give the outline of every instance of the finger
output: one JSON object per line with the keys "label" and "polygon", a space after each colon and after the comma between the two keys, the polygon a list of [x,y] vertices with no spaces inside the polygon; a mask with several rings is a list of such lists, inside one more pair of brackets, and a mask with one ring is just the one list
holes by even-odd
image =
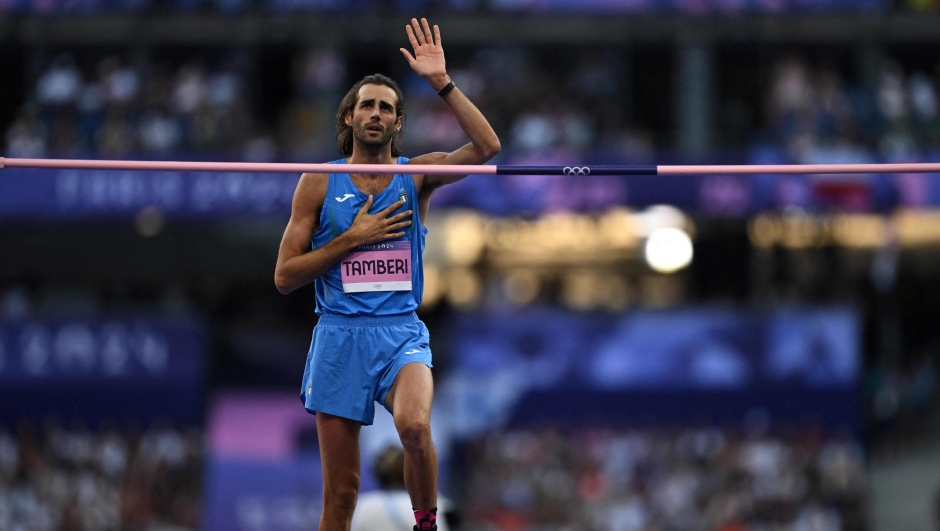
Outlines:
{"label": "finger", "polygon": [[405,202],[400,200],[395,203],[394,203],[382,211],[381,213],[384,217],[388,217],[391,212],[392,212],[400,207],[404,204],[404,203]]}
{"label": "finger", "polygon": [[422,45],[426,44],[426,40],[423,31],[420,26],[417,20],[413,18],[412,21],[413,30],[417,38],[418,42]]}
{"label": "finger", "polygon": [[369,195],[367,199],[361,208],[359,212],[361,213],[365,213],[367,214],[373,203],[373,196]]}
{"label": "finger", "polygon": [[435,44],[440,47],[441,45],[441,39],[439,27],[435,24],[434,27]]}
{"label": "finger", "polygon": [[405,232],[398,232],[394,233],[386,234],[386,239],[390,239],[403,237],[405,234]]}
{"label": "finger", "polygon": [[420,46],[415,36],[414,30],[411,25],[406,25],[406,32],[413,49],[417,50]]}
{"label": "finger", "polygon": [[393,224],[388,226],[386,230],[395,230],[407,227],[411,225],[412,224],[411,220],[409,220],[402,222]]}
{"label": "finger", "polygon": [[387,219],[390,223],[392,222],[396,222],[402,219],[404,219],[412,215],[412,211],[408,209],[408,211],[403,212],[387,218]]}
{"label": "finger", "polygon": [[415,60],[412,56],[406,49],[402,48],[400,48],[401,53],[402,52],[409,64],[409,65],[413,65],[415,61]]}
{"label": "finger", "polygon": [[433,46],[435,44],[433,40],[432,33],[431,29],[428,22],[426,18],[422,18],[421,20],[423,31],[426,37],[426,41]]}

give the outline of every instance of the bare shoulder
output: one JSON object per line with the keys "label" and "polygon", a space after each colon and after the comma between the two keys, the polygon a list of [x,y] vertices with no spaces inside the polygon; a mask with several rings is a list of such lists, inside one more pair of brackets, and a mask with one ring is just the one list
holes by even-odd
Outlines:
{"label": "bare shoulder", "polygon": [[295,191],[293,202],[295,208],[300,208],[304,210],[312,210],[319,211],[323,203],[326,193],[329,181],[329,175],[318,173],[302,173]]}

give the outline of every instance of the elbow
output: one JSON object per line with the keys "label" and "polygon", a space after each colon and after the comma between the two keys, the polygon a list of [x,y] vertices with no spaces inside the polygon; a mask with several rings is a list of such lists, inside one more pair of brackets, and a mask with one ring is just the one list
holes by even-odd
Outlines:
{"label": "elbow", "polygon": [[494,136],[492,140],[487,143],[483,148],[483,156],[488,160],[496,156],[501,150],[501,145],[498,137]]}
{"label": "elbow", "polygon": [[285,277],[282,272],[276,270],[274,278],[274,282],[277,289],[282,295],[290,294],[294,289],[292,285],[288,281]]}

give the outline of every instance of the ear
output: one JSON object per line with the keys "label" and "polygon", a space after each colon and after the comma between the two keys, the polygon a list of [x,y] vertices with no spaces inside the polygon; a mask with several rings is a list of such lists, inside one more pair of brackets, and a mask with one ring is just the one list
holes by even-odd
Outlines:
{"label": "ear", "polygon": [[395,129],[396,132],[400,132],[402,127],[402,117],[400,116],[396,118]]}

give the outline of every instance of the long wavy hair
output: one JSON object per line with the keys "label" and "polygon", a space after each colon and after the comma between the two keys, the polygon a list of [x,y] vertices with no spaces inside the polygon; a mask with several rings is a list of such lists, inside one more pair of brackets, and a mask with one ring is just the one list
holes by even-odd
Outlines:
{"label": "long wavy hair", "polygon": [[337,146],[341,154],[345,156],[351,156],[353,152],[353,128],[345,123],[345,117],[352,112],[358,102],[358,91],[366,84],[384,85],[392,89],[395,93],[397,98],[396,109],[396,116],[402,120],[402,128],[393,134],[391,142],[391,154],[396,157],[401,155],[402,132],[404,128],[405,115],[403,94],[395,81],[388,77],[381,74],[372,74],[365,77],[352,86],[341,102],[336,117],[336,136]]}

